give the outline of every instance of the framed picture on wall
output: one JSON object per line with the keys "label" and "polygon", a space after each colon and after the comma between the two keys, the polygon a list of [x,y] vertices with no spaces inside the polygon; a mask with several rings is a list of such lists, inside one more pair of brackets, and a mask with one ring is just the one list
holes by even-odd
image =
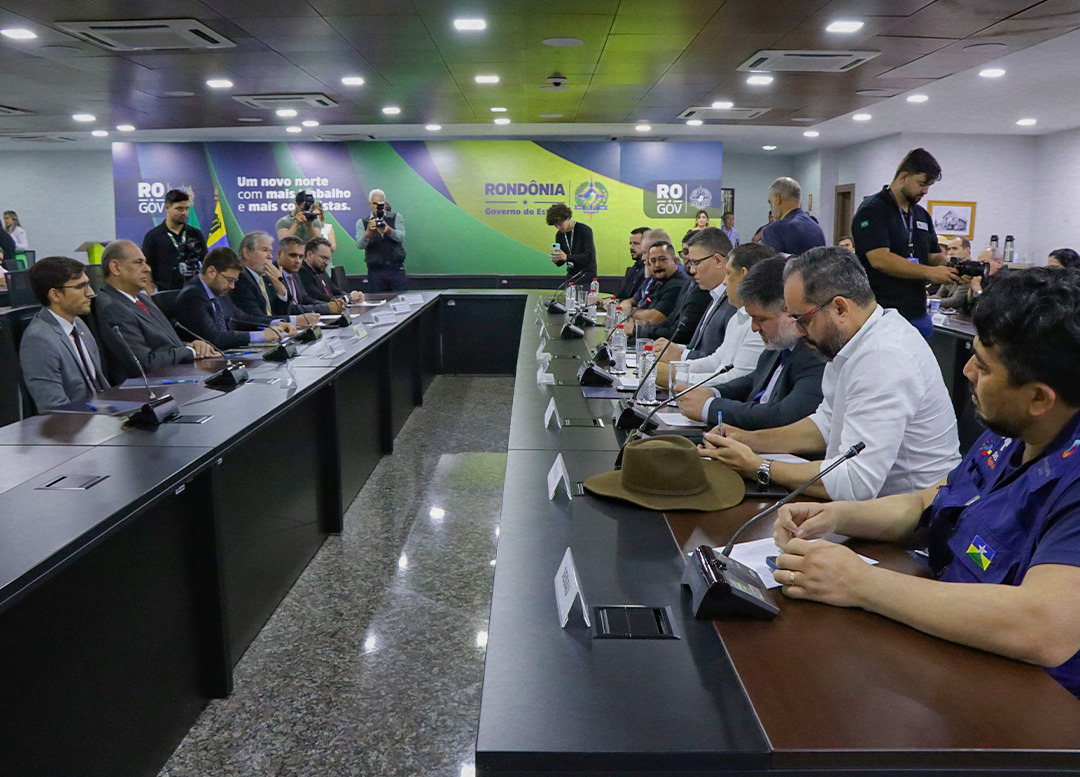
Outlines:
{"label": "framed picture on wall", "polygon": [[733,213],[734,211],[735,192],[734,188],[721,188],[721,198],[722,214]]}
{"label": "framed picture on wall", "polygon": [[976,206],[976,202],[942,201],[928,201],[927,209],[931,216],[935,231],[939,237],[965,237],[969,239],[973,238]]}

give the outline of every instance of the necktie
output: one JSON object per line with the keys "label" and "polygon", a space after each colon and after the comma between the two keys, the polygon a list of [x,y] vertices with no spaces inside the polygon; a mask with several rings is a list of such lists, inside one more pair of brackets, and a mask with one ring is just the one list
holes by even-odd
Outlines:
{"label": "necktie", "polygon": [[265,282],[260,278],[257,282],[263,297],[264,297],[264,303],[265,313],[270,316],[271,312],[271,305]]}
{"label": "necktie", "polygon": [[138,298],[136,296],[135,304],[145,312],[149,314],[150,312],[149,308]]}
{"label": "necktie", "polygon": [[298,295],[296,290],[295,283],[293,276],[291,274],[286,277],[286,281],[290,291],[291,297],[291,301],[298,303]]}
{"label": "necktie", "polygon": [[95,394],[103,390],[97,378],[96,371],[88,359],[84,350],[83,345],[77,326],[73,327],[71,335],[75,345],[75,349],[84,372],[84,377],[91,392]]}
{"label": "necktie", "polygon": [[212,297],[211,301],[212,305],[215,328],[222,331],[228,329],[224,316],[221,310],[217,299]]}

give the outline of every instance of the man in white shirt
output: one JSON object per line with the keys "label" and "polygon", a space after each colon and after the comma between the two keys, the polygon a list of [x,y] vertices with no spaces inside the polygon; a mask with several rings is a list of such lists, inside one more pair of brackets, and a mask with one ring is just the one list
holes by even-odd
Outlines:
{"label": "man in white shirt", "polygon": [[[813,416],[782,427],[750,432],[727,426],[706,434],[702,451],[764,485],[774,482],[791,489],[810,479],[860,441],[867,446],[861,454],[844,462],[805,493],[834,500],[861,500],[894,494],[911,493],[937,483],[960,462],[956,419],[935,357],[920,333],[894,310],[879,307],[859,262],[849,251],[834,247],[813,249],[790,261],[784,272],[786,308],[810,345],[830,361],[823,374],[823,401]],[[823,460],[795,463],[772,461],[761,453],[789,453]]]}

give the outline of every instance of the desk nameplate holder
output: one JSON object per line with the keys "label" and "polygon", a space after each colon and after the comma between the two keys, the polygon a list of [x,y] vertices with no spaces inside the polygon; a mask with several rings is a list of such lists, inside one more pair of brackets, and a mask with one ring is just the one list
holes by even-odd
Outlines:
{"label": "desk nameplate holder", "polygon": [[559,490],[559,484],[562,483],[567,499],[572,500],[569,474],[565,462],[561,453],[558,453],[547,475],[547,482],[549,501],[554,501],[556,494]]}
{"label": "desk nameplate holder", "polygon": [[403,294],[398,297],[402,302],[411,306],[416,305],[424,305],[423,295],[419,294]]}
{"label": "desk nameplate holder", "polygon": [[395,315],[400,314],[409,315],[412,311],[411,306],[407,303],[390,303],[390,309]]}
{"label": "desk nameplate holder", "polygon": [[553,417],[556,422],[556,427],[561,429],[563,425],[554,397],[553,396],[550,400],[545,412],[544,419],[544,424],[545,428],[551,427],[549,426]]}
{"label": "desk nameplate holder", "polygon": [[398,324],[398,317],[392,312],[390,313],[373,313],[372,317],[375,326]]}

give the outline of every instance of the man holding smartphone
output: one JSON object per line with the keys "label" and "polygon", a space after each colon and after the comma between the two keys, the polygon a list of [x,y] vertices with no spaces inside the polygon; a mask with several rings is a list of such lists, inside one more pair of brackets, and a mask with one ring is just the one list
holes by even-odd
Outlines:
{"label": "man holding smartphone", "polygon": [[382,189],[373,189],[369,196],[371,216],[359,220],[356,226],[357,246],[365,251],[370,293],[406,291],[407,287],[407,277],[403,266],[406,256],[403,244],[406,235],[402,214],[391,211]]}

